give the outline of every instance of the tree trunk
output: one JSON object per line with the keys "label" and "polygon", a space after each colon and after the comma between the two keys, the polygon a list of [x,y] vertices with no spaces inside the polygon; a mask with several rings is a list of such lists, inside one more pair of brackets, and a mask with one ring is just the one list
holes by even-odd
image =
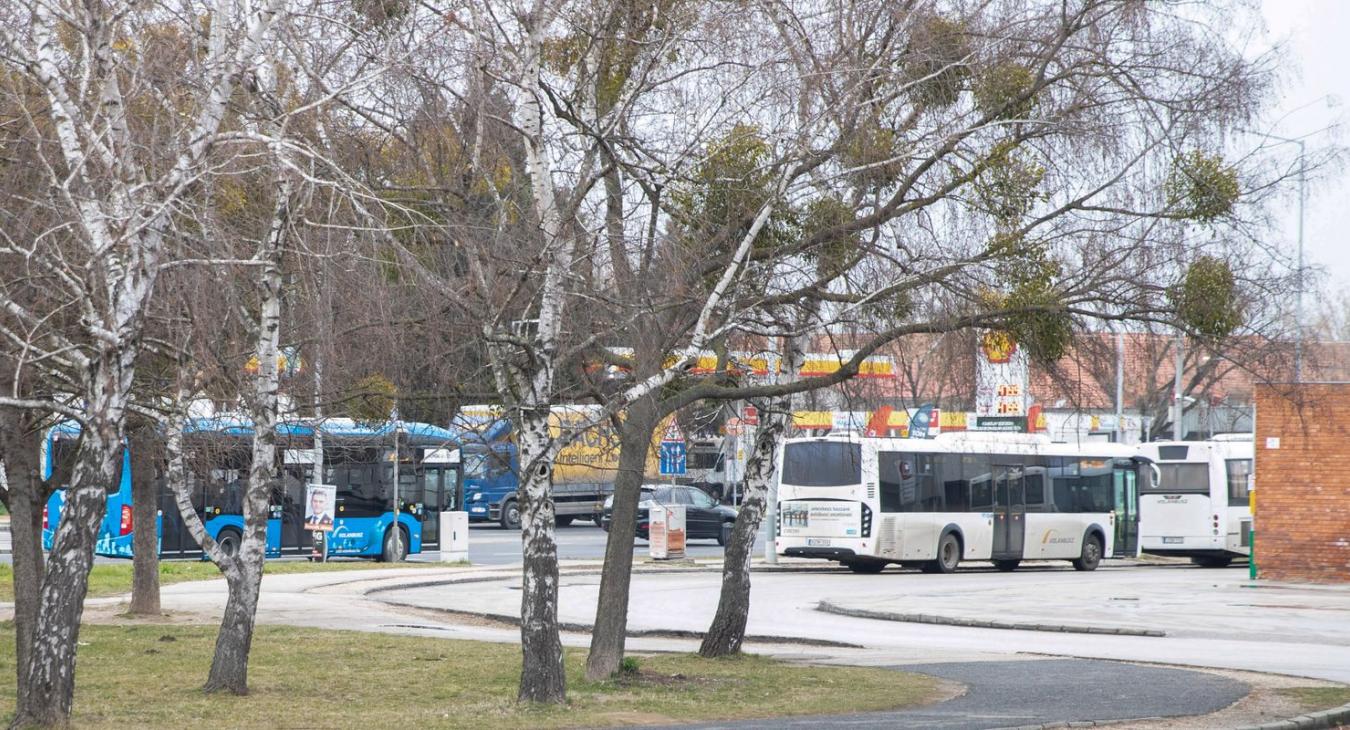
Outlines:
{"label": "tree trunk", "polygon": [[521,617],[521,631],[523,662],[518,698],[523,701],[543,703],[565,703],[566,687],[562,649],[557,622],[558,576],[557,550],[554,537],[555,511],[551,493],[552,459],[548,422],[549,408],[544,406],[522,411],[519,439],[521,470],[523,574]]}
{"label": "tree trunk", "polygon": [[6,502],[10,515],[13,573],[16,674],[17,678],[17,696],[22,703],[27,694],[28,666],[43,571],[43,554],[41,542],[41,515],[47,492],[40,477],[39,455],[41,434],[33,419],[25,418],[25,413],[16,409],[0,408],[0,459],[3,463],[7,488]]}
{"label": "tree trunk", "polygon": [[86,425],[72,484],[66,491],[67,496],[40,588],[27,675],[27,693],[21,696],[11,727],[64,725],[68,722],[73,699],[76,653],[80,625],[97,534],[106,509],[106,486],[118,478],[122,452],[118,426],[121,408],[104,403],[91,406],[89,413],[116,414],[113,418]]}
{"label": "tree trunk", "polygon": [[287,176],[279,177],[273,217],[261,256],[265,262],[260,275],[260,305],[256,349],[259,366],[250,410],[253,420],[252,458],[247,489],[244,500],[244,530],[238,555],[221,566],[225,573],[228,590],[227,604],[218,635],[212,664],[205,688],[207,692],[226,691],[236,694],[247,694],[247,671],[266,552],[266,531],[270,510],[270,496],[276,477],[276,428],[278,417],[280,310],[282,289],[281,260],[290,210],[291,185]]}
{"label": "tree trunk", "polygon": [[626,411],[626,419],[621,429],[620,454],[617,474],[615,479],[611,526],[608,534],[596,615],[586,667],[586,680],[599,681],[611,677],[618,671],[624,654],[635,535],[634,526],[654,429],[658,420],[653,398],[649,397],[638,401]]}
{"label": "tree trunk", "polygon": [[203,690],[209,693],[224,692],[240,695],[248,694],[247,673],[262,574],[261,561],[243,560],[243,546],[238,558],[230,561],[224,571],[228,589],[227,603],[218,634],[209,675]]}
{"label": "tree trunk", "polygon": [[133,581],[129,614],[144,616],[157,616],[161,614],[159,572],[157,515],[158,511],[158,475],[162,449],[153,424],[143,419],[136,419],[136,423],[129,429],[128,439],[131,461],[131,475],[133,540],[132,551]]}
{"label": "tree trunk", "polygon": [[774,398],[774,405],[761,415],[761,425],[757,434],[754,451],[746,465],[744,500],[738,512],[731,540],[726,549],[722,585],[717,611],[698,653],[705,657],[716,657],[739,653],[744,640],[748,615],[750,592],[750,567],[755,537],[762,523],[767,503],[769,480],[774,477],[777,447],[785,430],[789,397]]}

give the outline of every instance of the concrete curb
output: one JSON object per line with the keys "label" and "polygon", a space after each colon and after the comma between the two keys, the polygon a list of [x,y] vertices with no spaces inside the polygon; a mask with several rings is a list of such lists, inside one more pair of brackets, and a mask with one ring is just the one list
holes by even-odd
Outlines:
{"label": "concrete curb", "polygon": [[[484,611],[441,608],[377,598],[371,599],[386,605],[435,613],[453,617],[457,616],[492,621],[516,627],[520,626],[520,618],[514,615]],[[798,637],[746,634],[745,643],[804,645],[832,648],[859,649],[866,647],[851,643],[805,637]],[[629,629],[626,635],[630,638],[661,638],[703,640],[704,632],[672,629]],[[584,623],[559,621],[558,626],[561,631],[572,633],[587,633],[593,630],[593,625]]]}
{"label": "concrete curb", "polygon": [[[460,577],[444,577],[421,581],[374,587],[362,592],[366,595],[399,590],[434,587],[449,585],[477,583],[511,580],[519,580],[519,570],[509,570],[496,573],[472,575]],[[720,566],[673,566],[653,569],[635,567],[632,571],[633,575],[690,574],[720,572]],[[599,568],[579,567],[571,569],[561,568],[559,578],[600,576],[602,572]],[[350,581],[341,581],[329,585],[340,585]]]}
{"label": "concrete curb", "polygon": [[1058,722],[1054,723],[1016,726],[995,729],[998,730],[1054,730],[1062,728],[1101,727],[1119,726],[1125,723],[1160,721],[1185,719],[1185,716],[1167,718],[1157,717],[1134,718],[1119,720],[1081,721]]}
{"label": "concrete curb", "polygon": [[[1297,716],[1289,719],[1248,726],[1240,726],[1235,730],[1295,730],[1335,728],[1350,722],[1350,703],[1331,709]],[[1127,722],[1136,722],[1150,720],[1162,720],[1166,718],[1137,718],[1132,720],[1079,721],[1009,727],[999,730],[1047,730],[1063,728],[1094,727],[1107,727]]]}
{"label": "concrete curb", "polygon": [[1131,636],[1160,638],[1167,635],[1161,631],[1125,628],[1006,622],[957,618],[926,614],[906,614],[854,609],[838,606],[827,601],[820,601],[815,610],[827,613],[851,617],[900,622],[994,629]]}
{"label": "concrete curb", "polygon": [[1316,728],[1334,728],[1350,723],[1350,703],[1341,706],[1322,711],[1301,715],[1284,720],[1239,728],[1238,730],[1278,730]]}

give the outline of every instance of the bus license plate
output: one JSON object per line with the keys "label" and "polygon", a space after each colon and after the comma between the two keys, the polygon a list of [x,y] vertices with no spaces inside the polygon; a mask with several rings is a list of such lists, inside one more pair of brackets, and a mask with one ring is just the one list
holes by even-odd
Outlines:
{"label": "bus license plate", "polygon": [[1181,544],[1184,542],[1184,538],[1180,537],[1163,537],[1162,540],[1163,544]]}
{"label": "bus license plate", "polygon": [[807,547],[829,547],[831,544],[831,539],[807,538]]}

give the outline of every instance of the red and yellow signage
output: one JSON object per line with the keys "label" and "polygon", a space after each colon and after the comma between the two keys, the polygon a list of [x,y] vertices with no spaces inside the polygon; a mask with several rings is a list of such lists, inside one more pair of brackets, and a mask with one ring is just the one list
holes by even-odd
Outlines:
{"label": "red and yellow signage", "polygon": [[[838,353],[811,353],[806,355],[800,373],[804,377],[826,376],[839,371],[844,363],[852,359],[853,354],[846,351]],[[857,378],[895,378],[895,367],[893,359],[888,356],[875,355],[865,358],[859,365]]]}
{"label": "red and yellow signage", "polygon": [[1002,331],[988,331],[981,337],[981,348],[988,362],[995,364],[1001,364],[1008,363],[1017,349],[1017,343],[1010,333]]}

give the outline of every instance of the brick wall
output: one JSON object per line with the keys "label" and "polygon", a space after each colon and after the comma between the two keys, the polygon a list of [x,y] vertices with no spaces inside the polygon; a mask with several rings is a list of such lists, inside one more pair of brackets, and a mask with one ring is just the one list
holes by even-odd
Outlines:
{"label": "brick wall", "polygon": [[[1350,582],[1350,384],[1257,385],[1256,392],[1255,476],[1256,492],[1256,561],[1261,579],[1329,583]],[[1272,448],[1275,437],[1279,439],[1278,448]]]}

